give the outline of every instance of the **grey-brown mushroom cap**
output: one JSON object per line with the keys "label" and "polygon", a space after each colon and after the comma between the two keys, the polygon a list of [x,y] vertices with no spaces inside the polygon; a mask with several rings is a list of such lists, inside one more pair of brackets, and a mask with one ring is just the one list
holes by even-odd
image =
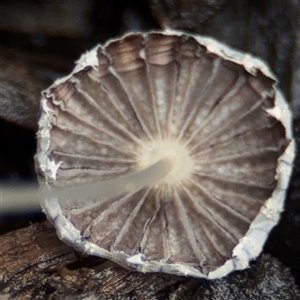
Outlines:
{"label": "grey-brown mushroom cap", "polygon": [[291,172],[295,149],[291,126],[291,112],[276,84],[275,76],[261,60],[234,50],[212,39],[173,31],[134,33],[98,46],[83,55],[70,75],[57,81],[43,93],[38,135],[38,151],[35,158],[38,177],[46,192],[42,206],[50,221],[54,224],[61,239],[80,251],[110,259],[126,267],[134,268],[142,272],[161,272],[212,279],[224,276],[232,271],[246,268],[251,260],[259,255],[271,229],[276,225],[280,217]]}

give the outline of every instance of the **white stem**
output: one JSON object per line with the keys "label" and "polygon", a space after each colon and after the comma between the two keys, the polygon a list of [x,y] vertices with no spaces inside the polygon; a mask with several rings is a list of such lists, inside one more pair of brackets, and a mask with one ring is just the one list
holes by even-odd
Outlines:
{"label": "white stem", "polygon": [[82,199],[82,197],[103,197],[107,198],[116,196],[128,192],[134,192],[139,190],[145,187],[149,187],[162,180],[169,174],[172,169],[173,165],[171,159],[163,158],[154,164],[144,169],[119,177],[115,179],[83,185],[76,187],[72,187],[61,190],[56,189],[55,191],[57,195],[63,202],[67,201],[71,201]]}
{"label": "white stem", "polygon": [[[157,183],[165,178],[169,174],[173,167],[172,160],[165,158],[144,169],[110,180],[88,184],[76,187],[69,187],[61,190],[57,189],[53,189],[62,203],[71,202],[84,198],[97,196],[105,198],[117,196],[130,191],[132,193],[145,187],[149,187]],[[0,215],[9,213],[24,212],[40,210],[39,200],[41,200],[46,195],[40,191],[37,184],[3,185],[0,185]]]}
{"label": "white stem", "polygon": [[40,207],[39,200],[42,196],[38,188],[37,184],[21,184],[0,184],[0,218],[1,214],[18,213],[32,211],[36,211],[41,209]]}

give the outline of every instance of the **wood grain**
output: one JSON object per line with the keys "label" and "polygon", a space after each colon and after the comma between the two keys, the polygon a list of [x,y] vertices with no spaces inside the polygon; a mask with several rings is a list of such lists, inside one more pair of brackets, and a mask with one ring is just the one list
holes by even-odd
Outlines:
{"label": "wood grain", "polygon": [[48,221],[41,223],[33,224],[25,228],[0,236],[0,299],[14,299],[18,300],[35,299],[170,299],[224,299],[224,295],[228,295],[226,299],[299,299],[300,292],[294,283],[289,270],[277,260],[268,255],[264,255],[248,270],[241,272],[236,272],[220,280],[211,281],[192,279],[157,273],[151,274],[143,274],[127,270],[109,261],[93,257],[88,257],[79,254],[58,239],[54,229]]}

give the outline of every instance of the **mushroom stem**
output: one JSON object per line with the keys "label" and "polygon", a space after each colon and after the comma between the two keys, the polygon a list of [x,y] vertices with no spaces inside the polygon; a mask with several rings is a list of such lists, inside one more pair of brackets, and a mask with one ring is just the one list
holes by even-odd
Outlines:
{"label": "mushroom stem", "polygon": [[[61,197],[63,202],[77,199],[80,197],[94,196],[96,195],[102,197],[113,197],[128,192],[135,192],[145,187],[150,186],[162,180],[169,174],[173,166],[171,159],[163,158],[154,164],[146,168],[115,179],[85,185],[76,187],[66,188],[62,190],[55,189],[56,194]],[[23,212],[39,210],[40,208],[39,201],[43,196],[41,192],[36,184],[10,185],[2,185],[0,187],[0,215],[14,212]]]}
{"label": "mushroom stem", "polygon": [[37,184],[30,183],[26,184],[0,184],[0,219],[2,214],[17,213],[23,213],[31,211],[36,211],[40,210],[39,200],[42,196],[40,192]]}
{"label": "mushroom stem", "polygon": [[173,167],[172,159],[164,158],[158,161],[152,165],[141,170],[110,180],[72,187],[66,188],[61,190],[55,189],[58,198],[65,202],[73,201],[82,197],[94,197],[94,196],[107,198],[117,196],[126,193],[132,193],[146,187],[149,187],[163,180],[171,171]]}

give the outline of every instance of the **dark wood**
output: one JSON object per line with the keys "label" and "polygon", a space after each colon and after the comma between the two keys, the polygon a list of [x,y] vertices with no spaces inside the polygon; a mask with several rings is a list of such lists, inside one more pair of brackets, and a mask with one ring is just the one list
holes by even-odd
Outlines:
{"label": "dark wood", "polygon": [[15,1],[0,1],[0,17],[1,21],[0,26],[0,30],[7,30],[15,32],[34,34],[69,36],[86,36],[91,29],[89,15],[91,8],[92,0],[80,1],[66,0],[62,2],[57,2],[56,0],[40,1],[36,1],[28,0],[24,2],[13,0]]}
{"label": "dark wood", "polygon": [[[0,77],[0,117],[6,120],[36,131],[39,114],[41,91],[51,85],[55,79],[56,79],[63,75],[58,71],[51,71],[56,67],[47,56],[40,55],[36,55],[34,59],[30,54],[19,51],[17,49],[13,48],[0,47],[0,64],[1,68]],[[48,67],[52,65],[52,70]]]}
{"label": "dark wood", "polygon": [[294,283],[289,270],[275,259],[268,255],[264,255],[248,270],[234,273],[220,280],[210,281],[192,278],[187,278],[164,274],[143,274],[127,270],[109,261],[95,257],[89,257],[76,252],[58,239],[54,229],[49,222],[34,224],[22,229],[0,236],[0,299],[88,299],[224,299],[224,295],[228,295],[226,299],[265,299],[272,296],[276,299],[298,299],[300,292]]}

